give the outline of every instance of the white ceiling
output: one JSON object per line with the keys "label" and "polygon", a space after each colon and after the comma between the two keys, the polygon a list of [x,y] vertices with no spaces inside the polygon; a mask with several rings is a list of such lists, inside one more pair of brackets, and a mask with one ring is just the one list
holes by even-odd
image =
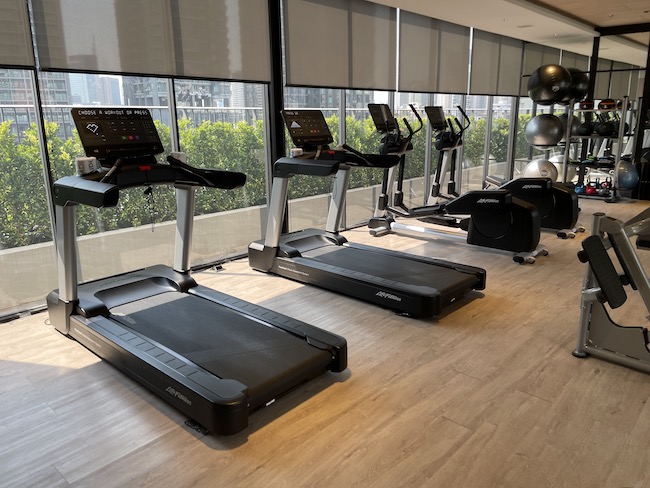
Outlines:
{"label": "white ceiling", "polygon": [[[371,1],[454,23],[531,42],[558,48],[585,55],[592,55],[594,37],[599,35],[595,28],[650,22],[650,0],[557,0],[553,2],[532,2],[521,0],[452,0],[444,2],[440,0],[371,0]],[[628,63],[644,67],[647,61],[650,33],[646,32],[629,38],[618,36],[603,36],[600,40],[599,57]]]}

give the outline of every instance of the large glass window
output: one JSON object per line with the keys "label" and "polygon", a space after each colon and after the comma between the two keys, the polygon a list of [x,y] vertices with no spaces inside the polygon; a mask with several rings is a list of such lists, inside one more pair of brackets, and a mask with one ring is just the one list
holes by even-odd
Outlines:
{"label": "large glass window", "polygon": [[28,70],[0,68],[0,311],[0,315],[10,314],[15,310],[25,309],[42,302],[47,293],[56,286],[56,263],[44,181],[36,109],[34,105],[33,72]]}
{"label": "large glass window", "polygon": [[[463,143],[463,151],[461,189],[461,194],[471,190],[477,190],[483,188],[483,170],[485,158],[485,143],[487,130],[488,112],[492,108],[488,107],[488,97],[481,96],[470,95],[466,97],[466,106],[465,111],[470,120],[470,125],[464,134]],[[461,114],[456,115],[462,124],[466,124]]]}
{"label": "large glass window", "polygon": [[486,175],[491,176],[495,176],[502,180],[509,179],[507,159],[508,157],[508,146],[510,131],[511,110],[513,97],[494,97],[492,100],[492,113],[491,128],[489,146],[490,149],[487,161]]}
{"label": "large glass window", "polygon": [[[245,172],[248,183],[243,188],[230,191],[215,189],[197,189],[192,256],[192,265],[199,265],[244,252],[248,243],[261,235],[260,207],[266,203],[264,125],[262,85],[249,83],[221,82],[205,80],[186,80],[178,81],[149,77],[109,76],[90,74],[43,73],[43,100],[49,151],[54,179],[75,173],[75,156],[84,154],[70,115],[71,101],[79,105],[136,106],[150,109],[165,149],[161,159],[177,145],[172,142],[171,124],[174,118],[169,105],[170,86],[174,87],[177,109],[180,149],[187,154],[188,162],[195,166]],[[161,263],[171,265],[173,256],[176,210],[175,190],[171,187],[157,186],[151,188],[135,188],[122,191],[117,207],[105,209],[78,208],[78,227],[82,277],[84,281]],[[63,105],[57,103],[59,93],[67,93],[68,103]],[[65,83],[51,84],[50,76]]]}
{"label": "large glass window", "polygon": [[[298,175],[291,178],[289,185],[289,201],[288,205],[289,225],[289,230],[294,231],[312,227],[317,228],[323,227],[327,220],[327,215],[333,179],[309,176]],[[334,145],[339,143],[339,132],[340,116],[339,112],[340,100],[340,90],[310,87],[286,87],[285,92],[285,107],[299,109],[317,109],[322,111],[334,139]],[[288,148],[292,145],[287,131],[286,136]]]}
{"label": "large glass window", "polygon": [[[447,120],[456,118],[463,124],[463,118],[457,107],[463,105],[463,96],[456,94],[434,94],[432,105],[442,107]],[[464,146],[457,150],[456,157],[457,155],[456,167],[454,179],[454,188],[458,193],[461,189],[461,184],[465,176],[461,171],[464,165],[462,159],[468,142],[471,147],[474,141],[470,138],[464,136],[463,141]],[[427,182],[427,191],[429,191],[435,179],[438,168],[441,162],[441,153],[435,149],[434,141],[429,142],[432,144],[431,178],[431,182]],[[440,184],[441,192],[446,194],[449,186],[451,172],[450,171],[450,158],[448,158],[446,171],[440,175],[438,183]],[[457,130],[457,126],[454,122],[454,129]],[[469,154],[473,154],[472,149]]]}
{"label": "large glass window", "polygon": [[520,100],[517,122],[517,130],[515,142],[514,159],[514,178],[522,176],[526,165],[532,160],[534,149],[526,142],[525,131],[526,126],[533,116],[533,103],[531,99],[523,97]]}
{"label": "large glass window", "polygon": [[[345,143],[364,153],[378,154],[381,138],[373,122],[368,109],[368,103],[389,103],[389,93],[383,91],[361,90],[346,90]],[[367,222],[372,216],[378,200],[383,174],[382,170],[366,168],[353,168],[350,175],[350,183],[346,201],[345,226],[351,226]]]}
{"label": "large glass window", "polygon": [[231,191],[204,189],[198,191],[196,201],[196,215],[200,216],[195,220],[193,256],[195,262],[207,262],[229,255],[241,253],[251,241],[258,239],[262,233],[261,207],[266,204],[266,155],[264,141],[263,85],[251,83],[225,82],[202,80],[181,80],[174,83],[177,108],[180,145],[181,150],[187,154],[188,159],[194,166],[241,172],[247,175],[245,187]]}
{"label": "large glass window", "polygon": [[[175,217],[175,197],[173,189],[165,186],[151,188],[137,188],[121,191],[119,203],[115,208],[96,209],[80,205],[77,211],[81,280],[86,281],[159,263],[171,264],[174,242],[171,222]],[[76,156],[85,155],[71,117],[71,109],[73,105],[121,106],[147,107],[151,110],[166,153],[171,149],[169,106],[161,105],[160,92],[156,89],[159,81],[155,78],[110,76],[91,74],[44,73],[39,74],[49,158],[54,180],[76,173]]]}

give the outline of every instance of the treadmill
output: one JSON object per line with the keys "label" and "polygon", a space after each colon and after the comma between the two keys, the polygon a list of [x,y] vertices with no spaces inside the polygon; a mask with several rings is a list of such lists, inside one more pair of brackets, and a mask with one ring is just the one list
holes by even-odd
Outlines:
{"label": "treadmill", "polygon": [[[443,308],[468,292],[485,289],[486,273],[484,269],[452,262],[348,242],[339,232],[351,168],[358,167],[386,169],[398,165],[400,157],[396,155],[363,154],[348,146],[330,149],[333,139],[321,110],[284,110],[282,114],[287,128],[297,149],[291,152],[297,157],[283,157],[276,161],[273,168],[273,184],[265,239],[252,242],[249,246],[249,261],[252,268],[317,286],[388,308],[402,314],[418,318],[429,318],[442,313]],[[287,199],[289,178],[297,174],[325,177],[335,175],[334,187],[325,230],[309,229],[283,234],[281,230]]]}
{"label": "treadmill", "polygon": [[[56,207],[56,244],[60,287],[48,295],[47,304],[51,322],[58,331],[72,338],[134,379],[212,433],[225,435],[239,432],[247,427],[250,413],[273,402],[279,396],[295,387],[328,371],[339,372],[347,368],[347,346],[344,338],[303,322],[197,284],[190,274],[190,254],[195,192],[200,187],[234,189],[243,186],[246,176],[242,173],[194,168],[183,161],[183,155],[169,156],[165,165],[154,157],[164,150],[149,111],[144,109],[73,108],[72,115],[88,158],[77,163],[88,175],[63,177],[54,183],[53,194]],[[116,206],[121,189],[132,187],[148,188],[156,185],[172,185],[176,188],[178,219],[173,267],[159,265],[78,285],[76,231],[76,209],[79,204],[98,208]]]}

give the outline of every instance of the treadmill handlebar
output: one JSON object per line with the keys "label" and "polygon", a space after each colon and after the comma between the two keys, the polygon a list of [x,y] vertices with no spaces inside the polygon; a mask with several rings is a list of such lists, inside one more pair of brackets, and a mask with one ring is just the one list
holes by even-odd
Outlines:
{"label": "treadmill handlebar", "polygon": [[112,207],[117,205],[119,198],[119,188],[113,184],[96,181],[91,180],[77,176],[67,176],[61,178],[54,183],[53,188],[53,195],[54,203],[59,206],[65,206],[71,204],[82,204],[97,208]]}
{"label": "treadmill handlebar", "polygon": [[317,176],[329,176],[334,174],[338,171],[340,163],[337,161],[315,159],[282,157],[275,162],[273,172],[273,177],[288,178],[298,174],[302,175]]}
{"label": "treadmill handlebar", "polygon": [[71,204],[82,204],[97,208],[112,207],[116,205],[119,199],[119,190],[133,187],[157,185],[192,186],[210,187],[230,190],[244,186],[247,177],[244,173],[195,168],[171,156],[168,157],[169,165],[156,162],[139,163],[128,161],[119,165],[119,169],[107,178],[108,173],[98,172],[82,176],[66,176],[56,181],[53,186],[54,203],[59,206],[63,206]]}
{"label": "treadmill handlebar", "polygon": [[[246,181],[246,175],[240,172],[236,172],[219,170],[196,168],[170,155],[166,157],[170,165],[187,173],[193,177],[196,177],[205,184],[204,186],[230,190],[242,187]],[[191,181],[190,184],[197,184]]]}
{"label": "treadmill handlebar", "polygon": [[398,165],[401,157],[393,155],[365,154],[343,145],[342,149],[319,148],[318,150],[306,152],[297,157],[285,157],[278,159],[274,165],[274,176],[287,178],[297,174],[316,176],[329,176],[337,172],[341,164],[361,167],[386,169]]}

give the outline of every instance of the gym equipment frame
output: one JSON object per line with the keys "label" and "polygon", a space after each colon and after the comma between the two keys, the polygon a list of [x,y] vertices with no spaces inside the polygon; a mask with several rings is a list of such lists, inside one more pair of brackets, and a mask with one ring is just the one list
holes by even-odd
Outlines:
{"label": "gym equipment frame", "polygon": [[[593,217],[593,233],[582,242],[583,250],[578,253],[580,260],[587,263],[581,295],[581,311],[577,345],[572,355],[581,358],[590,355],[635,369],[650,373],[650,350],[648,346],[648,331],[646,327],[636,326],[621,326],[612,320],[605,306],[606,303],[612,310],[621,306],[627,301],[626,285],[639,293],[649,313],[650,311],[650,283],[647,275],[630,239],[631,237],[646,234],[650,231],[650,219],[633,219],[627,223],[597,212]],[[620,275],[608,251],[611,247],[622,271]]]}

